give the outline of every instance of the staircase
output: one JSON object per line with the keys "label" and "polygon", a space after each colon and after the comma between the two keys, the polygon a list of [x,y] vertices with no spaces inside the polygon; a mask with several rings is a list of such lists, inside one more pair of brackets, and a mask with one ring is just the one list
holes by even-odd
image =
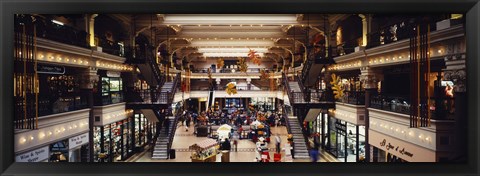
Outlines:
{"label": "staircase", "polygon": [[[169,141],[171,135],[175,135],[175,131],[173,131],[173,126],[177,124],[174,124],[175,118],[171,117],[167,117],[169,118],[165,119],[170,121],[169,126],[168,128],[162,128],[160,131],[155,144],[152,155],[152,159],[161,159],[165,160],[168,159]],[[168,134],[167,135],[166,130],[168,130]]]}
{"label": "staircase", "polygon": [[290,87],[290,89],[294,91],[295,92],[302,92],[300,87],[297,81],[289,81],[288,83]]}
{"label": "staircase", "polygon": [[299,122],[297,117],[292,115],[292,113],[288,106],[284,106],[283,109],[283,114],[287,122],[287,129],[288,133],[293,135],[294,147],[293,145],[294,153],[294,158],[299,159],[301,159],[310,158],[304,135],[303,134],[302,129]]}
{"label": "staircase", "polygon": [[[317,87],[314,85],[316,85],[318,78],[321,73],[322,69],[326,67],[328,65],[334,64],[336,62],[331,58],[333,57],[327,55],[325,51],[315,54],[316,53],[310,51],[311,54],[308,57],[307,61],[303,66],[302,72],[301,79],[302,84],[307,88]],[[331,47],[328,48],[329,52],[328,51],[329,55],[331,55],[332,51],[331,52]]]}

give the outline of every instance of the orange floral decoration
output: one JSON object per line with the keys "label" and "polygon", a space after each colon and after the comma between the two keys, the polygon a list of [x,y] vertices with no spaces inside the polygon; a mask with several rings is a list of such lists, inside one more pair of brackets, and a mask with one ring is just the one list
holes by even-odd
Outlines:
{"label": "orange floral decoration", "polygon": [[260,78],[261,80],[265,80],[270,78],[270,76],[266,71],[265,69],[261,69],[260,72],[261,73]]}
{"label": "orange floral decoration", "polygon": [[251,49],[249,49],[248,57],[250,58],[252,62],[258,65],[260,65],[261,61],[260,60],[260,55],[255,53],[257,52]]}

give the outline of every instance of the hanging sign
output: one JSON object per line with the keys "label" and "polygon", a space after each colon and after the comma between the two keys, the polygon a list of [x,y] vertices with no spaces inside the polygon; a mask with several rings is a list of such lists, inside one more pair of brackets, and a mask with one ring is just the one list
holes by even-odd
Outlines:
{"label": "hanging sign", "polygon": [[45,160],[47,160],[49,156],[49,146],[46,146],[39,149],[24,153],[25,154],[17,155],[15,161],[18,162],[39,162]]}
{"label": "hanging sign", "polygon": [[88,133],[86,133],[81,135],[80,135],[69,139],[69,149],[73,149],[79,146],[89,143],[89,137]]}
{"label": "hanging sign", "polygon": [[109,71],[108,70],[106,74],[107,76],[108,77],[120,77],[120,72]]}
{"label": "hanging sign", "polygon": [[42,64],[38,63],[37,66],[37,71],[38,73],[53,74],[64,74],[65,72],[65,67],[63,66],[58,66]]}

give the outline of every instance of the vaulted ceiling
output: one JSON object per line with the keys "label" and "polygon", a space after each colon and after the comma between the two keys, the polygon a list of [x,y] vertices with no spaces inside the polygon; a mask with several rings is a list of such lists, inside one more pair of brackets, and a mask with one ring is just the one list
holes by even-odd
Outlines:
{"label": "vaulted ceiling", "polygon": [[322,14],[248,14],[156,14],[134,15],[112,14],[111,17],[122,22],[126,28],[138,35],[139,34],[145,35],[151,41],[155,41],[155,46],[160,46],[166,48],[170,53],[174,53],[178,56],[185,57],[189,62],[198,58],[213,57],[246,57],[250,48],[258,52],[262,58],[279,62],[282,58],[290,58],[294,54],[304,50],[304,48],[311,39],[307,39],[307,35],[311,37],[319,33],[323,33],[325,29],[334,24],[336,21],[347,18],[350,14],[330,14],[326,15]]}

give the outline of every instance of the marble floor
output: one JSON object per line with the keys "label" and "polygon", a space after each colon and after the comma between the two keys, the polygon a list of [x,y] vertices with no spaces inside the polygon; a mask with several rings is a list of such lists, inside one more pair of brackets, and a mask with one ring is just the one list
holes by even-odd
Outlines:
{"label": "marble floor", "polygon": [[[134,156],[128,161],[133,162],[191,162],[190,155],[191,157],[191,153],[187,148],[197,142],[207,139],[207,137],[196,137],[193,133],[193,126],[192,124],[187,132],[185,126],[179,126],[177,128],[172,146],[172,148],[176,150],[176,155],[175,159],[161,160],[151,160],[151,152],[147,150],[147,151],[136,156]],[[239,140],[237,153],[234,151],[230,152],[230,162],[255,162],[256,155],[255,150],[256,146],[251,140],[243,139]],[[287,143],[287,131],[286,127],[283,126],[279,127],[271,127],[272,136],[277,134],[281,137],[282,147],[286,141]],[[322,156],[324,152],[321,152],[321,156],[318,162],[337,162],[335,158],[327,156]],[[273,161],[273,154],[275,151],[275,145],[273,140],[268,145],[270,156]],[[294,159],[293,162],[310,162],[310,159]],[[217,157],[217,162],[221,162],[221,153]],[[282,151],[282,156],[284,156],[284,152]],[[282,162],[285,160],[282,158]]]}

